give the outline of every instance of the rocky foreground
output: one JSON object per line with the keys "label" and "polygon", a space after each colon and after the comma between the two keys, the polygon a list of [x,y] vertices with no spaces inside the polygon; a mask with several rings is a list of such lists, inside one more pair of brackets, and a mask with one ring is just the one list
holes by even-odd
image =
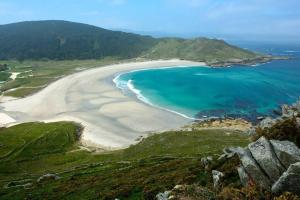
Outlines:
{"label": "rocky foreground", "polygon": [[[223,154],[216,158],[214,156],[202,157],[201,162],[206,170],[211,173],[213,193],[210,189],[195,185],[177,185],[171,190],[157,195],[157,199],[161,200],[170,199],[274,199],[278,200],[285,199],[295,200],[299,199],[300,189],[300,100],[291,106],[283,105],[280,113],[277,118],[270,118],[260,119],[261,121],[257,126],[250,128],[244,124],[252,138],[253,142],[244,148],[240,147],[228,147],[223,150]],[[217,126],[228,124],[227,128],[232,127],[232,121],[229,122],[225,120],[226,123],[214,122],[206,123],[191,128],[206,128],[210,125]],[[234,180],[235,172],[239,180]],[[193,194],[187,192],[193,189]]]}

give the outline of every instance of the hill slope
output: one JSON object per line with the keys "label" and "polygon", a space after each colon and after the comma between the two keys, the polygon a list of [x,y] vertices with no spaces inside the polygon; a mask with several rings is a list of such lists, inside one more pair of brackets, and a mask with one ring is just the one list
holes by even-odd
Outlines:
{"label": "hill slope", "polygon": [[84,24],[62,21],[35,21],[33,22],[23,22],[5,25],[0,26],[0,59],[38,59],[42,58],[55,59],[81,59],[98,58],[110,56],[125,57],[125,58],[138,56],[140,52],[148,49],[156,44],[156,40],[150,37],[127,33],[108,30]]}
{"label": "hill slope", "polygon": [[221,40],[214,40],[203,38],[188,40],[176,38],[168,38],[156,39],[149,36],[144,36],[116,31],[112,31],[84,24],[62,21],[33,21],[31,22],[23,22],[5,25],[0,25],[0,59],[41,59],[45,58],[52,59],[97,59],[105,57],[117,57],[123,59],[139,57],[143,57],[153,59],[159,59],[178,58],[198,61],[217,62],[229,61],[233,59],[240,59],[244,60],[256,58],[257,54],[228,44]]}

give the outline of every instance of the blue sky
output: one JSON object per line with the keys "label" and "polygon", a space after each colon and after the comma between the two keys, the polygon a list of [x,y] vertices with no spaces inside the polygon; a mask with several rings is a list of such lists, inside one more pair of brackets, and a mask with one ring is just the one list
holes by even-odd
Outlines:
{"label": "blue sky", "polygon": [[261,39],[281,39],[300,40],[300,0],[0,0],[0,24],[4,24],[18,21],[31,20],[60,19],[86,23],[110,29],[125,30],[165,35],[190,36],[208,36],[225,38],[234,36],[242,38]]}

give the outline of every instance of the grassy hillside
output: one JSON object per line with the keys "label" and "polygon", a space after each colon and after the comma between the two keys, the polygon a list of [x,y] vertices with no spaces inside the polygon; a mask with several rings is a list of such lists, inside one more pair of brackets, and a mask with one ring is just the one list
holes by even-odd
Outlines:
{"label": "grassy hillside", "polygon": [[116,31],[112,31],[84,24],[62,21],[36,21],[32,22],[23,22],[5,25],[0,26],[0,60],[6,59],[16,59],[20,60],[29,59],[56,59],[60,60],[71,59],[100,59],[106,57],[117,57],[121,59],[135,58],[140,56],[152,59],[160,59],[177,58],[198,61],[204,61],[211,62],[222,61],[222,62],[234,59],[251,59],[255,58],[256,54],[228,44],[223,41],[201,38],[189,40],[174,38],[168,38],[156,39],[151,37]]}
{"label": "grassy hillside", "polygon": [[[237,132],[221,130],[208,130],[185,132],[187,131],[168,132],[152,136],[124,150],[97,154],[88,152],[80,148],[78,141],[78,134],[81,130],[79,126],[72,123],[61,122],[48,124],[40,123],[27,123],[8,128],[0,129],[0,199],[102,199],[153,199],[157,193],[172,188],[177,184],[189,184],[194,183],[205,185],[211,184],[211,175],[202,168],[200,158],[206,155],[218,155],[224,147],[239,145],[245,146],[248,142],[247,137]],[[37,184],[38,177],[48,173],[54,173],[61,178],[57,180],[46,180]]]}
{"label": "grassy hillside", "polygon": [[202,38],[187,40],[175,38],[167,38],[165,39],[161,39],[159,43],[146,53],[145,53],[144,57],[152,59],[156,59],[158,58],[162,59],[171,58],[179,58],[187,60],[203,61],[208,63],[213,62],[224,62],[229,61],[235,59],[247,60],[248,59],[253,59],[259,55],[252,52],[230,45],[225,42],[221,40]]}

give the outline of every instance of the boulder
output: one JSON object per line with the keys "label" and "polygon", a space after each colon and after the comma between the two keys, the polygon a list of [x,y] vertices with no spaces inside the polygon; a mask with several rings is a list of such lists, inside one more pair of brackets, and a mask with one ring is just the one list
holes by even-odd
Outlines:
{"label": "boulder", "polygon": [[247,187],[250,180],[250,178],[245,170],[243,166],[238,167],[237,169],[241,182],[244,187]]}
{"label": "boulder", "polygon": [[219,187],[219,184],[221,179],[224,175],[223,173],[216,170],[212,170],[213,182],[215,190],[216,189],[220,188]]}
{"label": "boulder", "polygon": [[51,180],[56,180],[60,179],[60,177],[54,174],[46,174],[38,178],[37,183],[40,183]]}
{"label": "boulder", "polygon": [[276,181],[272,187],[272,193],[279,195],[285,192],[290,192],[297,195],[300,195],[300,162],[298,162],[296,163],[291,165],[286,172],[284,172],[282,176],[279,178],[277,182]]}
{"label": "boulder", "polygon": [[157,194],[156,197],[157,200],[168,200],[171,193],[171,191],[165,191],[165,192]]}
{"label": "boulder", "polygon": [[255,142],[254,142],[248,145],[248,147],[253,157],[261,168],[268,176],[272,183],[276,182],[281,175],[285,170],[284,166],[282,165],[281,164],[273,150],[271,145],[269,141],[264,137],[262,137]]}
{"label": "boulder", "polygon": [[228,148],[224,148],[223,150],[223,154],[217,159],[219,160],[232,158],[234,155],[238,154],[238,153],[243,151],[243,149],[239,147],[230,147]]}
{"label": "boulder", "polygon": [[288,169],[290,165],[300,161],[300,149],[293,143],[289,141],[282,141],[274,140],[270,140],[270,142],[272,145],[275,153],[277,157],[287,170],[287,167]]}
{"label": "boulder", "polygon": [[239,151],[238,154],[243,167],[247,173],[255,183],[256,183],[261,187],[265,189],[270,189],[271,185],[271,183],[269,179],[266,174],[262,171],[260,167],[254,159],[251,154],[251,153],[248,148],[244,149],[242,150],[244,151]]}
{"label": "boulder", "polygon": [[269,117],[266,118],[260,122],[259,126],[263,129],[265,128],[269,128],[273,126],[275,123],[276,125],[277,120],[275,119],[273,119]]}

